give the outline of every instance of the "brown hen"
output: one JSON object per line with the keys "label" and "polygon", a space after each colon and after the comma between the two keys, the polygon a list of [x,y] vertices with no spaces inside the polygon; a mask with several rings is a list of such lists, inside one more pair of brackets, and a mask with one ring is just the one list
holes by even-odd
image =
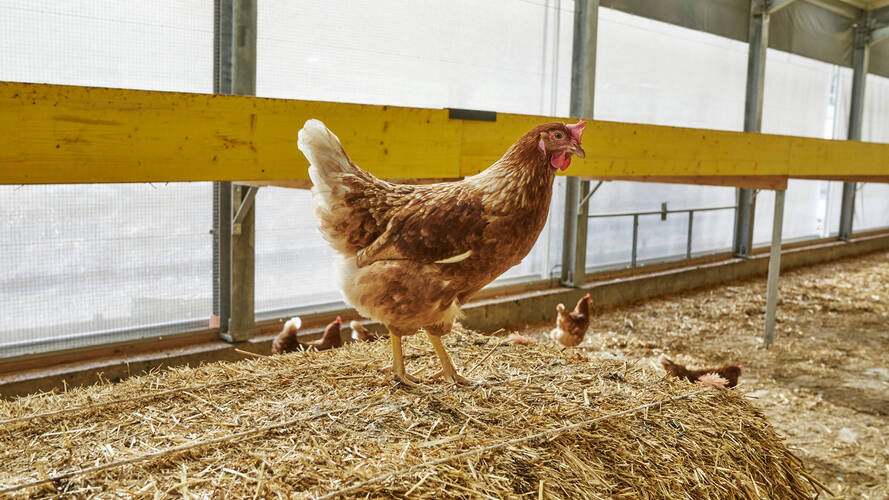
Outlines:
{"label": "brown hen", "polygon": [[742,365],[725,365],[718,368],[713,368],[693,370],[689,369],[682,365],[675,363],[669,359],[665,358],[661,362],[668,375],[679,378],[684,378],[690,382],[699,382],[704,375],[715,374],[726,380],[726,387],[736,387],[742,370]]}
{"label": "brown hen", "polygon": [[299,341],[297,340],[298,332],[301,327],[301,319],[295,316],[286,322],[281,332],[273,339],[271,350],[272,354],[281,354],[294,351],[300,349]]}
{"label": "brown hen", "polygon": [[572,155],[585,156],[580,145],[584,122],[571,125],[557,122],[539,126],[520,137],[497,162],[482,172],[458,182],[421,185],[396,185],[377,178],[353,164],[335,135],[318,120],[308,120],[299,134],[298,145],[309,161],[315,211],[321,233],[337,253],[338,286],[347,302],[363,315],[387,326],[392,344],[394,377],[408,385],[417,380],[405,371],[400,337],[425,329],[443,368],[434,378],[443,377],[453,382],[469,383],[457,373],[439,337],[449,332],[461,306],[486,285],[522,260],[534,244],[547,219],[555,172],[568,168]]}
{"label": "brown hen", "polygon": [[353,333],[352,336],[353,339],[360,342],[372,342],[378,340],[380,337],[370,332],[358,321],[353,320],[349,322]]}
{"label": "brown hen", "polygon": [[578,301],[573,311],[567,312],[563,304],[558,304],[557,309],[556,328],[550,332],[550,337],[555,341],[566,347],[573,347],[579,345],[582,341],[590,325],[590,308],[591,298],[589,293],[588,293]]}

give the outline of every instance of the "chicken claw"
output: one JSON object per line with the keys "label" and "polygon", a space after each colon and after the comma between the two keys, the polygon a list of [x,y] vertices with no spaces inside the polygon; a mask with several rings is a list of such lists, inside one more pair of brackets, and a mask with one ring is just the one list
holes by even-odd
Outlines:
{"label": "chicken claw", "polygon": [[[395,374],[393,369],[393,365],[388,365],[377,370],[383,373],[392,373],[394,378],[399,378]],[[405,371],[403,375],[409,382],[419,382],[422,380],[417,377]]]}
{"label": "chicken claw", "polygon": [[476,383],[461,376],[457,373],[441,341],[440,337],[432,334],[427,334],[429,339],[441,362],[443,369],[431,377],[431,381],[442,377],[454,384],[471,385],[476,385]]}
{"label": "chicken claw", "polygon": [[420,382],[417,378],[407,373],[405,369],[402,348],[401,338],[398,336],[390,332],[390,337],[393,355],[393,363],[391,367],[386,367],[380,370],[383,371],[391,371],[396,380],[409,387],[416,387],[418,386],[416,382]]}

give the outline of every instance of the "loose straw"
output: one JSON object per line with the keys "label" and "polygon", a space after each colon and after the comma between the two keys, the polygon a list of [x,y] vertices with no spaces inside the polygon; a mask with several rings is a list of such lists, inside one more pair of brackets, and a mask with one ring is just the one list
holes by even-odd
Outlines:
{"label": "loose straw", "polygon": [[192,449],[239,439],[245,437],[263,434],[276,429],[288,427],[305,420],[309,420],[324,416],[360,408],[359,413],[375,403],[369,403],[363,407],[355,406],[346,408],[331,410],[297,418],[283,422],[226,436],[222,436],[208,440],[179,446],[114,462],[75,470],[54,476],[1,489],[0,494],[10,493],[38,485],[55,482],[60,480],[140,462]]}
{"label": "loose straw", "polygon": [[551,435],[587,426],[594,423],[614,417],[634,413],[641,410],[689,398],[707,391],[710,389],[702,389],[693,392],[645,404],[617,412],[586,420],[581,422],[547,430],[534,434],[483,447],[477,448],[451,456],[428,461],[390,473],[385,473],[336,491],[315,498],[315,500],[325,500],[356,491],[370,484],[376,483],[387,479],[407,474],[424,467],[436,465],[482,453],[499,449],[524,442],[531,441]]}

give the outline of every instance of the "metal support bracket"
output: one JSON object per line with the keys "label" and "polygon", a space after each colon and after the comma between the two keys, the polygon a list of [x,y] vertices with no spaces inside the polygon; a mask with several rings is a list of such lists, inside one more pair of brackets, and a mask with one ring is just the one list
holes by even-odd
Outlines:
{"label": "metal support bracket", "polygon": [[258,188],[257,186],[247,186],[247,190],[237,210],[232,222],[232,235],[241,235],[241,226],[249,210],[253,207]]}
{"label": "metal support bracket", "polygon": [[588,202],[591,198],[601,186],[605,182],[600,180],[592,190],[582,198],[577,207],[577,211],[580,212],[584,210]]}

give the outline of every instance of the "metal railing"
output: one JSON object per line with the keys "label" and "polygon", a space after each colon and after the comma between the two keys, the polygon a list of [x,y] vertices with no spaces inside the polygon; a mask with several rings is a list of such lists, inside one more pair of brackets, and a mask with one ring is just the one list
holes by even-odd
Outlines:
{"label": "metal railing", "polygon": [[737,210],[737,205],[728,206],[685,209],[669,210],[666,203],[662,203],[661,210],[655,211],[629,212],[602,214],[591,214],[587,217],[591,219],[596,218],[633,217],[633,232],[632,245],[631,268],[637,267],[639,222],[639,217],[646,215],[660,215],[662,221],[666,220],[668,214],[679,213],[688,213],[688,223],[686,249],[686,258],[691,258],[692,252],[692,244],[694,220],[694,214],[697,212],[707,212],[725,210]]}

